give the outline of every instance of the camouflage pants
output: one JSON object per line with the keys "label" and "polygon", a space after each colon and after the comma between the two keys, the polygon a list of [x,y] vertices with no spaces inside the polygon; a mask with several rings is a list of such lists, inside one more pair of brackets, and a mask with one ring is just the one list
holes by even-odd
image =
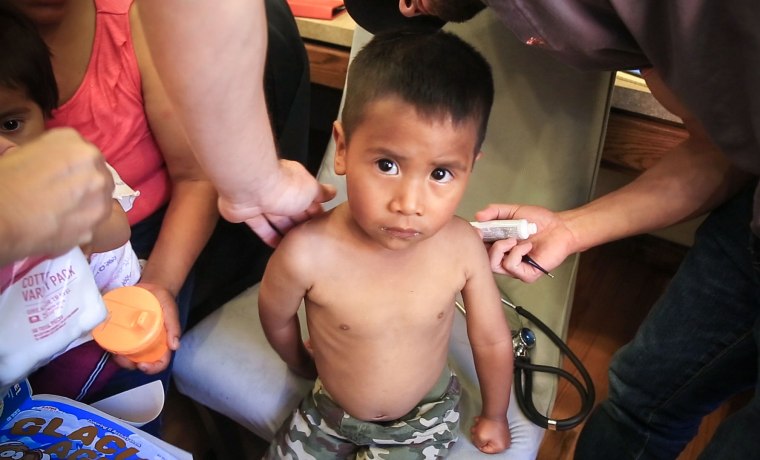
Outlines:
{"label": "camouflage pants", "polygon": [[407,415],[395,421],[378,423],[359,420],[345,413],[328,395],[318,379],[313,390],[303,401],[277,433],[266,455],[265,459],[291,459],[305,460],[340,459],[423,460],[444,458],[457,438],[459,419],[458,405],[461,391],[458,379],[447,369],[442,378],[443,385],[437,384],[428,396]]}

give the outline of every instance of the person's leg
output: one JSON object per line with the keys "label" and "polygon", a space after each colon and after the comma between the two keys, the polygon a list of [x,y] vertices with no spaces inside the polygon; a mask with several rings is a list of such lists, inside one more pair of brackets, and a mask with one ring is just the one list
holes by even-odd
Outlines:
{"label": "person's leg", "polygon": [[577,460],[620,458],[675,458],[696,433],[701,419],[730,396],[753,385],[757,376],[757,354],[752,329],[758,317],[760,292],[750,250],[751,235],[749,224],[752,206],[752,190],[747,190],[713,212],[697,232],[695,242],[665,293],[653,308],[633,340],[615,355],[609,371],[610,385],[609,399],[601,404],[587,421],[577,443],[575,456]]}
{"label": "person's leg", "polygon": [[[760,380],[755,386],[753,398],[746,406],[729,417],[719,426],[710,443],[700,455],[700,460],[744,460],[757,457],[760,452],[760,436],[758,436],[758,426],[760,426]],[[760,320],[755,322],[754,332],[755,344],[758,348],[758,356],[760,356]]]}

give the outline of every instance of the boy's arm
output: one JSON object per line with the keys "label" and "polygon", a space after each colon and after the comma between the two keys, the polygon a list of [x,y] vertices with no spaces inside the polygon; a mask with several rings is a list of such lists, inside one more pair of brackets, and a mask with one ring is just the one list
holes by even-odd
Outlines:
{"label": "boy's arm", "polygon": [[513,374],[513,355],[511,333],[500,300],[500,295],[489,266],[488,257],[477,234],[473,231],[472,238],[468,238],[469,253],[473,255],[471,259],[471,268],[462,295],[467,313],[466,317],[468,337],[473,351],[474,362],[481,390],[482,404],[481,413],[472,429],[472,443],[485,453],[496,453],[505,450],[511,443],[507,418],[507,409],[509,405]]}
{"label": "boy's arm", "polygon": [[131,230],[125,213],[120,204],[115,200],[113,200],[111,213],[108,219],[102,222],[94,228],[92,241],[88,244],[82,247],[83,252],[88,256],[93,253],[100,253],[109,251],[123,246],[129,239],[131,235]]}
{"label": "boy's arm", "polygon": [[300,252],[293,250],[291,242],[286,238],[275,251],[267,265],[261,284],[258,299],[260,320],[266,337],[273,348],[293,372],[305,378],[314,379],[317,374],[313,360],[306,348],[301,337],[300,322],[297,313],[308,288],[299,272],[300,264],[296,256]]}

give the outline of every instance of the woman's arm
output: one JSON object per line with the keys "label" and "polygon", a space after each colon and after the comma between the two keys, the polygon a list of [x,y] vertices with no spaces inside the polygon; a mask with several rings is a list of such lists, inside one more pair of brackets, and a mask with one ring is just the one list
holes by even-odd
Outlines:
{"label": "woman's arm", "polygon": [[[134,46],[141,74],[146,115],[152,132],[165,160],[172,184],[171,197],[157,240],[142,274],[140,285],[148,288],[158,296],[165,310],[164,314],[170,349],[177,349],[180,332],[179,317],[175,300],[198,256],[206,244],[218,220],[218,214],[216,206],[217,194],[211,182],[206,178],[196,160],[173,108],[153,67],[150,54],[145,43],[137,11],[134,7],[130,13]],[[155,366],[140,367],[147,372],[160,371],[168,362],[168,355]]]}
{"label": "woman's arm", "polygon": [[155,70],[140,27],[139,17],[133,9],[131,15],[133,27],[133,36],[142,78],[146,113],[150,126],[167,166],[172,184],[172,193],[168,209],[155,247],[143,275],[145,281],[158,281],[176,296],[197,257],[207,242],[218,220],[216,206],[217,194],[214,187],[205,175],[197,162],[183,130]]}

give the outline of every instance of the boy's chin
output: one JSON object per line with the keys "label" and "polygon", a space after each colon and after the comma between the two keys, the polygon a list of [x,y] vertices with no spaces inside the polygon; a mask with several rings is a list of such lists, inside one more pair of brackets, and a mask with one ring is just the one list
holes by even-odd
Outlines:
{"label": "boy's chin", "polygon": [[402,236],[390,234],[384,232],[380,234],[372,237],[375,243],[384,248],[390,250],[403,250],[412,247],[428,238],[421,233],[419,233],[413,236],[409,235]]}

